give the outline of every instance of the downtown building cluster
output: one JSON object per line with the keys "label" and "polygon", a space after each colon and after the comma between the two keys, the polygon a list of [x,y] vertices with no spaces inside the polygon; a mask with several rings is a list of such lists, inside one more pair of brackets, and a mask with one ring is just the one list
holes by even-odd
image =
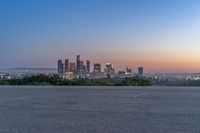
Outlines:
{"label": "downtown building cluster", "polygon": [[[94,63],[93,65],[93,69],[91,72],[91,64],[89,60],[86,60],[85,64],[83,60],[81,60],[80,55],[77,55],[76,58],[75,62],[70,62],[70,60],[69,59],[65,59],[64,61],[60,59],[58,62],[57,66],[58,68],[58,74],[63,77],[69,79],[85,79],[83,78],[95,79],[114,78],[122,78],[131,77],[135,75],[130,68],[127,67],[125,71],[119,71],[117,74],[112,64],[110,63],[106,63],[104,68],[102,72],[102,65],[99,63]],[[143,76],[143,67],[140,67],[139,66],[137,75],[141,77]]]}

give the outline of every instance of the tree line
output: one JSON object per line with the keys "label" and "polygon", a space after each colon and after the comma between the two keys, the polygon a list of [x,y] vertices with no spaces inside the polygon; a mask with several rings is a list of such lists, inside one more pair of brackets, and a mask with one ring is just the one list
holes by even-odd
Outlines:
{"label": "tree line", "polygon": [[0,85],[50,85],[63,86],[67,85],[72,86],[148,86],[152,85],[150,81],[150,80],[145,79],[137,77],[128,78],[120,79],[95,79],[97,80],[89,79],[75,79],[71,80],[65,79],[61,77],[58,75],[49,76],[41,74],[37,75],[36,75],[29,77],[25,77],[20,79],[16,78],[12,79],[4,79],[0,80]]}

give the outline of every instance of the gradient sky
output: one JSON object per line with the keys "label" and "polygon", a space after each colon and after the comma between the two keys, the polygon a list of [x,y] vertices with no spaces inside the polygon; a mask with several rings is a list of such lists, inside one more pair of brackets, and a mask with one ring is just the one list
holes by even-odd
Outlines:
{"label": "gradient sky", "polygon": [[63,59],[68,58],[74,61],[76,54],[80,54],[83,60],[90,59],[92,63],[98,62],[102,63],[111,62],[118,70],[123,69],[127,66],[135,69],[139,66],[143,66],[146,71],[158,72],[170,72],[179,71],[196,72],[200,71],[200,0],[0,0],[0,68],[25,67],[56,67],[57,60],[61,58]]}

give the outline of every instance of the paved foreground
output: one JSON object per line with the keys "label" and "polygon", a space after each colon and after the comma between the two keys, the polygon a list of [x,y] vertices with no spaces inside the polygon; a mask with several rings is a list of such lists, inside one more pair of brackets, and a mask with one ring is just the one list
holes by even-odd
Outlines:
{"label": "paved foreground", "polygon": [[0,133],[200,133],[200,88],[151,87],[147,87],[141,88],[137,87],[133,88],[129,87],[26,87],[18,87],[0,86]]}

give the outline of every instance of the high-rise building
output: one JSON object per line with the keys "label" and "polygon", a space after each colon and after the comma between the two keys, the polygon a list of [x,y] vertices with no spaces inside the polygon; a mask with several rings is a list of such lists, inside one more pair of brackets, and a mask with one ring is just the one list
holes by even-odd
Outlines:
{"label": "high-rise building", "polygon": [[143,70],[144,72],[143,67],[138,67],[138,76],[141,77],[143,76]]}
{"label": "high-rise building", "polygon": [[77,70],[76,68],[77,72],[78,74],[80,71],[80,61],[81,63],[80,59],[80,55],[77,55],[76,60]]}
{"label": "high-rise building", "polygon": [[132,73],[132,69],[128,67],[126,69],[126,73],[132,74],[130,73]]}
{"label": "high-rise building", "polygon": [[84,78],[86,75],[86,69],[84,68],[86,68],[83,61],[80,61],[80,69],[78,74],[79,78]]}
{"label": "high-rise building", "polygon": [[64,66],[62,60],[58,60],[58,74],[63,74],[64,73],[63,69],[64,71]]}
{"label": "high-rise building", "polygon": [[100,74],[101,72],[101,64],[97,63],[95,65],[94,63],[94,68],[93,72],[96,74]]}
{"label": "high-rise building", "polygon": [[69,70],[69,59],[66,59],[65,62],[65,72],[68,72]]}
{"label": "high-rise building", "polygon": [[132,69],[127,67],[126,70],[125,76],[128,77],[132,77],[133,76]]}
{"label": "high-rise building", "polygon": [[106,67],[104,69],[104,73],[107,79],[108,78],[113,78],[115,75],[115,71],[112,65],[113,64],[107,63],[106,62]]}
{"label": "high-rise building", "polygon": [[70,61],[69,66],[69,72],[73,72],[74,74],[75,70],[75,63],[71,63]]}
{"label": "high-rise building", "polygon": [[93,69],[92,78],[97,79],[103,78],[102,77],[101,68],[101,64],[97,63],[95,63]]}
{"label": "high-rise building", "polygon": [[86,73],[89,74],[90,72],[90,61],[88,59],[86,62]]}
{"label": "high-rise building", "polygon": [[86,74],[86,66],[84,64],[82,68],[83,70],[83,74],[87,75]]}
{"label": "high-rise building", "polygon": [[83,61],[80,61],[80,72],[83,71],[84,63]]}

